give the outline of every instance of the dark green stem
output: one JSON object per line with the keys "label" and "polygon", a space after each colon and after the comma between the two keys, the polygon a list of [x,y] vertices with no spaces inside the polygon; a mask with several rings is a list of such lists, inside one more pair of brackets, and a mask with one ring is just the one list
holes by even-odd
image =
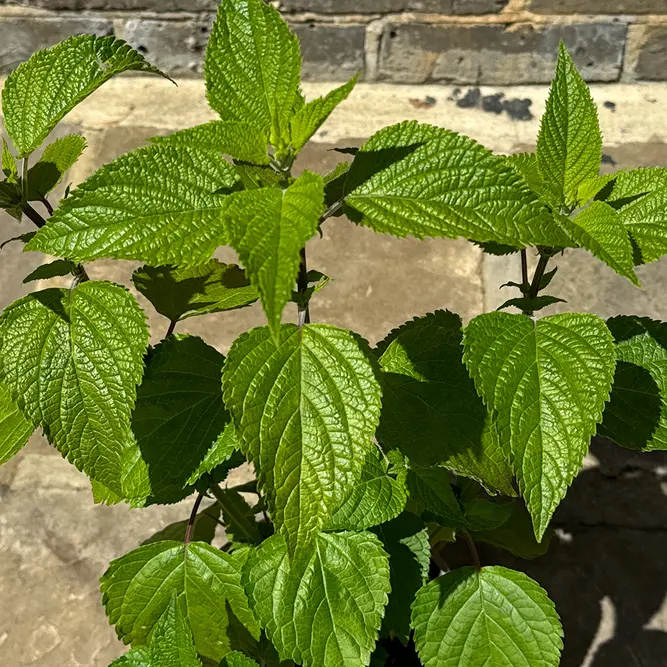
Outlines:
{"label": "dark green stem", "polygon": [[187,545],[191,542],[198,514],[198,511],[202,501],[203,497],[203,493],[199,493],[195,502],[190,516],[188,522],[184,539],[184,544]]}
{"label": "dark green stem", "polygon": [[[308,289],[307,264],[306,251],[305,247],[300,250],[300,258],[301,258],[298,277],[297,280],[297,288],[299,293],[305,296]],[[298,325],[300,329],[305,324],[310,324],[309,301],[304,301],[298,305]]]}
{"label": "dark green stem", "polygon": [[527,286],[529,282],[528,273],[527,250],[522,248],[521,253],[521,262],[522,280],[522,284]]}
{"label": "dark green stem", "polygon": [[481,570],[481,564],[479,556],[474,542],[471,535],[468,531],[464,529],[462,533],[470,550],[473,561],[473,565],[477,570]]}
{"label": "dark green stem", "polygon": [[529,299],[535,299],[540,290],[541,283],[543,278],[549,261],[551,257],[551,255],[547,253],[541,252],[539,261],[535,271],[528,295]]}

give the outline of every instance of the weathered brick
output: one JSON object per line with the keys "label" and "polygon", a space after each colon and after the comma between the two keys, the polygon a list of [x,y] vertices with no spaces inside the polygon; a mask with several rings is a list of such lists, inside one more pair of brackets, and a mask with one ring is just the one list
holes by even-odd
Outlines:
{"label": "weathered brick", "polygon": [[330,14],[361,13],[381,14],[390,12],[411,11],[445,14],[481,14],[500,11],[507,4],[508,0],[283,0],[280,4],[281,10],[288,12],[306,11]]}
{"label": "weathered brick", "polygon": [[545,14],[567,14],[571,13],[586,14],[654,14],[667,13],[667,2],[663,0],[532,0],[528,8],[533,12]]}
{"label": "weathered brick", "polygon": [[667,80],[667,26],[650,25],[638,26],[631,26],[628,37],[628,74],[630,78],[641,80],[662,81]]}
{"label": "weathered brick", "polygon": [[169,12],[174,11],[210,11],[215,8],[216,0],[0,0],[0,4],[17,4],[31,7],[55,10],[105,10]]}
{"label": "weathered brick", "polygon": [[292,29],[300,39],[303,62],[302,75],[305,80],[334,81],[341,81],[349,78],[364,68],[364,56],[365,30],[364,26],[352,25],[335,25],[327,24],[308,23],[291,25]]}
{"label": "weathered brick", "polygon": [[27,59],[37,50],[51,46],[70,36],[86,33],[101,35],[109,35],[113,33],[113,25],[111,21],[102,19],[74,18],[36,18],[16,19],[0,19],[0,74],[5,74],[13,70],[18,64]]}
{"label": "weathered brick", "polygon": [[564,25],[538,26],[523,24],[508,27],[500,25],[451,25],[395,24],[386,26],[382,39],[379,76],[382,80],[398,83],[422,83],[428,81],[438,81],[450,83],[503,85],[527,83],[548,83],[553,77],[559,40],[564,40],[585,79],[592,81],[613,81],[619,79],[626,32],[626,26],[615,23],[581,23]]}

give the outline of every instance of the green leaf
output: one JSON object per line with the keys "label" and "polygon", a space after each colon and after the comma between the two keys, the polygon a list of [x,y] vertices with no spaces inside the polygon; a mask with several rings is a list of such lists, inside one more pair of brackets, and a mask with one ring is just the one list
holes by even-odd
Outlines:
{"label": "green leaf", "polygon": [[49,279],[54,277],[72,275],[74,270],[76,269],[76,265],[68,260],[55,260],[49,263],[40,265],[23,280],[23,284],[35,281]]}
{"label": "green leaf", "polygon": [[466,328],[464,339],[464,360],[481,396],[489,407],[497,412],[497,428],[502,446],[510,451],[519,487],[532,516],[536,537],[541,540],[552,515],[580,467],[609,395],[615,364],[613,341],[604,321],[594,315],[571,313],[546,317],[536,321],[526,316],[496,312],[475,317]]}
{"label": "green leaf", "polygon": [[345,187],[348,173],[353,162],[340,162],[333,170],[324,176],[325,194],[325,207],[328,209],[335,204],[341,202],[344,198],[346,192]]}
{"label": "green leaf", "polygon": [[82,262],[100,258],[133,259],[153,264],[199,264],[209,260],[217,246],[227,242],[220,214],[226,198],[223,194],[213,194],[221,188],[231,188],[238,179],[233,167],[221,159],[217,152],[185,146],[164,144],[148,146],[121,156],[95,173],[63,200],[54,214],[26,248]]}
{"label": "green leaf", "polygon": [[9,75],[2,93],[2,105],[6,130],[22,157],[27,156],[40,145],[55,126],[77,105],[113,76],[126,71],[142,71],[165,76],[125,42],[112,36],[102,37],[91,35],[83,35],[69,38],[50,48],[38,51]]}
{"label": "green leaf", "polygon": [[10,150],[6,140],[2,137],[2,153],[0,163],[3,172],[8,181],[14,183],[18,182],[18,170],[16,160]]}
{"label": "green leaf", "polygon": [[229,609],[245,625],[255,638],[259,638],[260,628],[248,605],[248,601],[241,585],[241,571],[247,554],[239,553],[229,554],[204,543],[184,543],[167,541],[142,546],[113,561],[101,580],[103,603],[111,624],[115,626],[118,635],[125,643],[144,644],[175,593],[187,617],[198,653],[212,660],[221,660],[231,649],[226,631],[229,621]]}
{"label": "green leaf", "polygon": [[443,129],[410,121],[382,129],[365,143],[355,157],[347,178],[345,202],[362,215],[354,215],[354,211],[347,212],[355,220],[377,231],[398,236],[465,238],[479,242],[490,241],[520,247],[531,245],[563,246],[567,244],[567,236],[558,227],[546,208],[518,173],[506,164],[504,158],[495,155],[471,139]]}
{"label": "green leaf", "polygon": [[293,325],[282,325],[278,346],[267,328],[254,329],[238,338],[231,347],[223,372],[224,400],[235,421],[242,444],[242,450],[254,464],[262,492],[268,502],[272,520],[285,537],[291,554],[306,547],[345,499],[351,487],[361,476],[367,452],[373,447],[371,440],[379,418],[381,392],[365,341],[351,332],[326,325],[312,324],[300,329]]}
{"label": "green leaf", "polygon": [[452,665],[480,666],[489,665],[508,667],[557,667],[560,661],[563,631],[558,615],[546,592],[534,581],[522,573],[501,567],[485,567],[478,571],[470,567],[464,567],[438,577],[420,590],[412,607],[412,624],[415,631],[415,642],[420,659],[425,667],[448,667]]}
{"label": "green leaf", "polygon": [[438,467],[428,467],[412,466],[408,472],[407,481],[410,497],[422,511],[432,514],[439,518],[445,519],[449,525],[457,527],[466,525],[461,506],[451,486],[450,474],[446,469]]}
{"label": "green leaf", "polygon": [[515,503],[514,501],[495,502],[482,498],[476,498],[465,504],[465,521],[469,530],[474,531],[488,531],[496,529],[505,524],[511,518]]}
{"label": "green leaf", "polygon": [[230,196],[224,217],[231,242],[254,285],[259,289],[263,307],[273,334],[277,335],[283,309],[288,302],[299,271],[300,251],[317,230],[319,216],[323,208],[323,182],[320,176],[307,171],[284,191],[276,188],[243,191]]}
{"label": "green leaf", "polygon": [[164,136],[157,136],[150,139],[152,143],[188,146],[193,146],[206,150],[213,150],[238,160],[260,165],[269,164],[269,157],[267,152],[268,140],[265,131],[259,130],[250,123],[232,120],[226,121],[213,121]]}
{"label": "green leaf", "polygon": [[304,558],[290,560],[286,543],[281,535],[272,536],[251,553],[244,571],[244,584],[252,605],[268,635],[283,659],[290,659],[304,667],[356,667],[367,664],[376,640],[389,590],[389,560],[378,539],[369,532],[318,534],[313,549]]}
{"label": "green leaf", "polygon": [[373,526],[392,520],[402,512],[407,501],[407,494],[404,480],[395,478],[388,474],[387,465],[382,459],[379,451],[375,449],[368,452],[361,476],[351,487],[347,496],[341,505],[335,510],[327,530],[364,530]]}
{"label": "green leaf", "polygon": [[333,90],[323,97],[318,98],[302,106],[291,120],[290,125],[291,146],[296,154],[303,148],[336,107],[347,98],[356,84],[359,74],[345,84]]}
{"label": "green leaf", "polygon": [[583,205],[595,198],[613,181],[617,179],[619,175],[618,173],[610,173],[606,174],[593,176],[583,181],[578,187],[576,200],[579,205]]}
{"label": "green leaf", "polygon": [[136,289],[147,298],[158,312],[174,322],[195,316],[241,308],[254,302],[259,297],[256,288],[252,287],[243,270],[232,264],[225,264],[213,259],[205,264],[192,267],[183,267],[161,266],[157,267],[143,266],[133,273],[132,279]]}
{"label": "green leaf", "polygon": [[5,463],[20,451],[27,442],[34,430],[34,426],[25,418],[7,388],[2,384],[0,384],[0,464]]}
{"label": "green leaf", "polygon": [[302,102],[299,87],[301,62],[298,40],[290,31],[278,11],[261,0],[222,0],[207,47],[204,66],[207,96],[210,105],[223,119],[248,122],[260,131],[269,133],[270,143],[280,150],[289,140],[289,123],[294,111]]}
{"label": "green leaf", "polygon": [[61,138],[48,145],[39,161],[29,169],[27,177],[28,187],[28,200],[40,200],[45,197],[61,182],[64,175],[77,161],[86,147],[86,139],[79,135],[72,134]]}
{"label": "green leaf", "polygon": [[528,312],[533,313],[559,302],[566,303],[564,299],[548,295],[539,295],[533,298],[531,298],[526,296],[507,300],[502,305],[497,308],[497,310],[502,310],[509,307],[513,307],[517,308],[523,312]]}
{"label": "green leaf", "polygon": [[602,151],[602,139],[599,128],[597,111],[589,90],[576,68],[563,42],[561,42],[555,76],[550,92],[537,141],[537,163],[545,186],[550,189],[556,202],[562,205],[576,203],[578,188],[585,181],[598,176]]}
{"label": "green leaf", "polygon": [[462,323],[460,317],[447,311],[438,311],[407,323],[389,334],[377,349],[383,371],[383,406],[378,438],[386,446],[399,449],[415,463],[421,466],[431,466],[439,463],[461,475],[472,477],[489,489],[513,495],[512,474],[506,455],[494,439],[486,409],[478,396],[462,360]]}
{"label": "green leaf", "polygon": [[4,310],[0,319],[0,351],[2,379],[26,416],[37,426],[42,426],[50,442],[78,468],[116,493],[122,493],[123,457],[137,450],[130,427],[130,414],[135,402],[136,386],[141,378],[148,337],[144,314],[127,290],[110,282],[83,282],[74,290],[49,289],[24,297]]}
{"label": "green leaf", "polygon": [[[221,513],[220,505],[216,503],[200,511],[197,516],[192,535],[192,542],[204,542],[209,544],[214,540],[219,524],[219,520]],[[141,546],[166,541],[179,541],[183,543],[189,522],[187,519],[182,521],[171,523],[142,542]]]}
{"label": "green leaf", "polygon": [[258,663],[239,652],[234,651],[227,656],[226,657],[221,664],[220,667],[258,667]]}
{"label": "green leaf", "polygon": [[0,250],[10,243],[20,241],[26,244],[36,235],[36,231],[34,232],[29,232],[9,239],[0,244]]}
{"label": "green leaf", "polygon": [[15,183],[8,181],[0,181],[0,207],[6,210],[20,221],[20,215],[21,211],[20,207],[22,196],[19,186]]}
{"label": "green leaf", "polygon": [[532,191],[544,198],[546,201],[551,203],[551,193],[544,183],[538,167],[537,156],[535,153],[523,152],[506,157],[504,162],[522,176],[525,181]]}
{"label": "green leaf", "polygon": [[262,540],[262,536],[255,519],[255,514],[240,493],[231,489],[220,489],[215,491],[215,495],[221,505],[226,536],[235,546],[259,544]]}

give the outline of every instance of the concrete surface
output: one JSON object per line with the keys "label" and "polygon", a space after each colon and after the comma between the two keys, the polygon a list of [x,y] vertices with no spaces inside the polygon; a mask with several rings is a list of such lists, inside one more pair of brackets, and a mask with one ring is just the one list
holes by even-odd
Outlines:
{"label": "concrete surface", "polygon": [[[36,434],[23,452],[0,470],[0,665],[50,667],[105,667],[124,650],[108,625],[99,601],[97,581],[110,560],[133,548],[168,523],[188,518],[192,498],[177,506],[139,510],[94,506],[86,480]],[[518,563],[505,554],[483,549],[485,561],[520,567],[540,581],[557,602],[567,633],[563,667],[664,667],[667,644],[664,559],[667,548],[667,455],[636,455],[598,442],[556,519],[560,536],[547,556],[530,563]],[[309,264],[335,279],[313,299],[312,318],[354,329],[374,342],[404,321],[437,308],[448,308],[468,319],[510,297],[498,285],[519,276],[518,258],[490,258],[465,241],[397,239],[374,234],[341,218],[326,222],[323,238],[308,243]],[[444,86],[360,86],[335,114],[300,158],[299,167],[326,171],[342,158],[331,147],[358,144],[378,128],[409,117],[468,133],[497,151],[512,152],[533,146],[546,94],[546,87],[483,88],[477,93]],[[70,115],[56,133],[82,132],[90,146],[67,180],[77,183],[100,165],[143,143],[147,137],[211,119],[200,82],[185,81],[177,88],[156,79],[138,78],[113,81]],[[579,249],[557,260],[560,270],[549,291],[569,300],[565,308],[603,314],[638,313],[667,320],[667,274],[664,261],[637,270],[645,288],[638,290]],[[605,136],[606,168],[667,163],[666,130],[661,114],[667,100],[667,85],[621,86],[594,86]],[[239,333],[265,321],[257,306],[237,312],[189,319],[177,330],[198,334],[224,352]],[[28,291],[20,281],[42,258],[11,244],[0,253],[0,308]],[[91,276],[129,284],[134,263],[100,261],[90,265]],[[520,121],[501,107],[501,113],[483,110],[501,93],[504,100],[524,100],[532,118]],[[163,337],[168,323],[141,300],[149,315],[153,341]],[[0,240],[29,230],[1,214]],[[310,97],[329,88],[319,84],[305,88]],[[219,256],[232,260],[234,254],[224,248]]]}

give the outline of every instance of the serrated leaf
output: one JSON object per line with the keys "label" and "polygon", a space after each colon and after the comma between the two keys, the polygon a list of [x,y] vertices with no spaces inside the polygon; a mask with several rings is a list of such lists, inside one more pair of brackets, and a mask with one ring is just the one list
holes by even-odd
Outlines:
{"label": "serrated leaf", "polygon": [[141,378],[148,337],[144,314],[127,290],[111,283],[88,281],[73,290],[49,289],[24,297],[4,310],[0,319],[0,351],[2,379],[26,416],[37,426],[42,426],[50,442],[78,468],[116,493],[122,493],[123,457],[136,449],[130,426],[130,414],[134,404],[137,385]]}
{"label": "serrated leaf", "polygon": [[237,546],[259,544],[262,540],[262,536],[255,519],[255,514],[240,493],[232,489],[219,489],[214,493],[221,506],[226,535],[229,541]]}
{"label": "serrated leaf", "polygon": [[336,510],[327,526],[327,530],[364,530],[373,526],[387,522],[398,516],[404,509],[407,499],[407,494],[404,480],[394,478],[387,472],[387,465],[382,459],[377,449],[368,452],[361,476],[351,487],[347,496],[341,505]]}
{"label": "serrated leaf", "polygon": [[559,302],[565,303],[567,302],[563,299],[549,295],[539,295],[533,298],[531,298],[526,296],[507,300],[496,309],[499,311],[509,307],[514,307],[526,313],[533,313]]}
{"label": "serrated leaf", "polygon": [[546,317],[536,321],[526,316],[497,312],[474,317],[464,332],[464,360],[480,395],[489,407],[496,411],[498,432],[502,446],[510,451],[520,490],[531,513],[538,541],[543,535],[552,515],[579,470],[609,395],[615,364],[613,341],[604,321],[594,315],[571,313]]}
{"label": "serrated leaf", "polygon": [[441,128],[409,121],[380,130],[363,145],[355,157],[347,177],[345,202],[361,215],[350,212],[354,220],[377,231],[398,236],[465,238],[479,242],[493,241],[497,243],[520,247],[531,245],[563,246],[567,244],[567,237],[552,218],[548,211],[518,173],[506,164],[502,157],[495,156],[472,139]]}
{"label": "serrated leaf", "polygon": [[585,181],[598,176],[602,151],[602,141],[596,108],[588,88],[578,72],[563,42],[560,42],[556,73],[550,91],[537,142],[537,163],[545,186],[549,188],[556,202],[562,205],[576,203],[578,187]]}
{"label": "serrated leaf", "polygon": [[447,311],[438,311],[407,323],[391,333],[379,345],[377,351],[383,371],[383,407],[378,438],[386,446],[399,449],[414,462],[422,466],[429,466],[440,463],[459,474],[477,479],[489,489],[513,496],[512,473],[506,455],[493,438],[487,410],[478,396],[462,360],[462,323],[460,317]]}
{"label": "serrated leaf", "polygon": [[241,585],[241,571],[247,554],[240,553],[228,554],[207,544],[198,542],[185,545],[180,542],[165,541],[142,546],[113,561],[101,580],[101,588],[106,612],[119,637],[126,643],[145,644],[154,626],[167,607],[174,592],[186,613],[198,653],[212,660],[221,660],[231,649],[226,632],[229,621],[229,608],[257,639],[260,632],[259,625],[248,606],[248,601]]}
{"label": "serrated leaf", "polygon": [[498,528],[505,524],[510,518],[515,505],[514,501],[495,502],[482,498],[475,498],[469,502],[465,503],[465,521],[467,526],[470,531],[490,531]]}
{"label": "serrated leaf", "polygon": [[371,532],[318,534],[312,551],[304,558],[290,560],[286,543],[281,535],[272,536],[250,554],[244,572],[244,584],[252,605],[268,635],[283,659],[291,659],[304,667],[357,667],[368,663],[380,626],[389,591],[389,560],[378,539]]}
{"label": "serrated leaf", "polygon": [[291,553],[304,549],[326,524],[361,474],[367,452],[373,447],[371,440],[379,418],[381,392],[365,341],[348,331],[325,325],[313,324],[300,329],[293,325],[282,325],[278,346],[267,328],[254,329],[237,339],[230,350],[223,372],[224,400],[234,419],[242,444],[242,450],[254,464],[263,494],[268,502],[272,520],[285,537]]}
{"label": "serrated leaf", "polygon": [[323,97],[318,98],[302,106],[290,121],[290,128],[291,146],[296,154],[303,148],[336,107],[347,98],[356,84],[359,74],[345,84],[333,90]]}
{"label": "serrated leaf", "polygon": [[241,653],[236,651],[235,651],[226,656],[226,657],[221,664],[220,667],[258,667],[258,663]]}
{"label": "serrated leaf", "polygon": [[158,312],[174,322],[194,316],[242,308],[257,300],[258,292],[250,283],[242,269],[235,265],[223,263],[213,259],[205,264],[191,267],[182,267],[162,266],[156,267],[144,266],[133,272],[132,279],[136,289],[147,298]]}
{"label": "serrated leaf", "polygon": [[459,665],[478,667],[489,665],[508,667],[557,667],[560,661],[563,631],[558,615],[546,592],[534,581],[523,573],[495,566],[476,570],[470,567],[461,568],[439,577],[422,588],[417,595],[412,607],[412,624],[415,631],[415,642],[420,659],[425,667],[452,667]]}
{"label": "serrated leaf", "polygon": [[9,182],[16,183],[18,179],[18,169],[16,160],[10,150],[6,140],[2,137],[2,151],[0,163],[3,173]]}
{"label": "serrated leaf", "polygon": [[451,486],[450,474],[446,469],[434,466],[430,467],[411,466],[407,476],[407,481],[410,497],[422,511],[432,514],[447,521],[448,525],[458,527],[466,524],[461,506]]}
{"label": "serrated leaf", "polygon": [[2,93],[2,106],[6,130],[23,158],[36,149],[64,116],[114,75],[130,70],[165,75],[146,61],[142,56],[125,42],[112,36],[102,37],[91,35],[83,35],[69,38],[50,48],[38,51],[9,75]]}
{"label": "serrated leaf", "polygon": [[34,430],[34,426],[26,419],[4,384],[0,384],[0,464],[5,463],[20,451],[27,442]]}
{"label": "serrated leaf", "polygon": [[535,153],[524,152],[505,157],[506,164],[520,174],[532,191],[544,198],[548,202],[552,203],[551,193],[549,189],[544,183],[538,167],[537,156]]}
{"label": "serrated leaf", "polygon": [[238,177],[233,167],[220,158],[217,152],[187,146],[163,144],[145,147],[121,156],[96,172],[64,199],[54,214],[26,248],[82,262],[99,258],[134,259],[154,265],[167,264],[200,264],[209,260],[217,246],[228,242],[220,214],[226,198],[224,194],[213,194],[221,188],[232,188]]}
{"label": "serrated leaf", "polygon": [[235,162],[234,167],[240,179],[240,183],[245,189],[249,190],[266,187],[280,187],[282,177],[278,172],[271,168],[266,166],[261,166],[245,163]]}
{"label": "serrated leaf", "polygon": [[610,173],[606,174],[592,176],[581,182],[577,189],[577,195],[576,200],[579,205],[585,205],[588,201],[597,197],[607,186],[618,178],[619,173]]}
{"label": "serrated leaf", "polygon": [[224,215],[225,222],[231,241],[253,284],[258,288],[264,310],[273,333],[277,335],[284,307],[289,302],[292,290],[297,278],[300,262],[300,251],[317,230],[318,219],[323,207],[323,182],[321,176],[306,171],[284,191],[276,188],[267,188],[236,193],[229,197],[229,202]]}
{"label": "serrated leaf", "polygon": [[295,108],[302,103],[299,87],[301,62],[298,40],[290,31],[278,11],[261,0],[222,0],[207,47],[204,66],[207,96],[210,105],[223,119],[247,122],[269,134],[270,143],[279,148],[286,144],[289,138],[289,123]]}
{"label": "serrated leaf", "polygon": [[155,136],[150,139],[151,143],[193,146],[206,150],[213,150],[238,160],[260,165],[265,165],[269,163],[269,157],[267,152],[268,142],[266,132],[258,129],[250,123],[236,120],[212,121],[208,123],[199,125],[164,136]]}
{"label": "serrated leaf", "polygon": [[39,161],[29,169],[27,177],[28,189],[27,200],[40,200],[47,196],[62,180],[64,175],[77,161],[86,147],[86,139],[79,135],[71,134],[64,137],[57,139],[46,147]]}
{"label": "serrated leaf", "polygon": [[23,284],[35,281],[48,279],[60,276],[72,275],[76,267],[77,266],[68,260],[55,260],[49,263],[40,265],[25,278],[23,280]]}

